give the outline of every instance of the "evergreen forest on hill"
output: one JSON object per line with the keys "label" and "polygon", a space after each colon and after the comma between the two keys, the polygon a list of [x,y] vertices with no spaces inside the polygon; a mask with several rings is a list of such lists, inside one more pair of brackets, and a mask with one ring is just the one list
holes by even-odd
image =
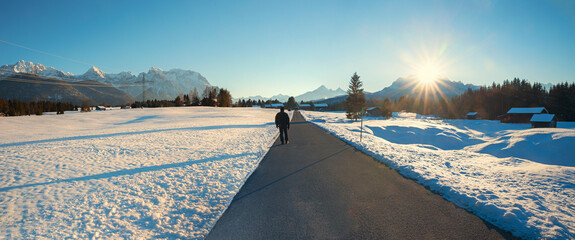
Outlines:
{"label": "evergreen forest on hill", "polygon": [[[505,114],[510,108],[525,107],[545,107],[551,114],[555,114],[560,121],[575,121],[575,83],[560,83],[550,87],[550,89],[545,89],[542,84],[538,83],[531,84],[526,80],[521,80],[515,77],[512,81],[506,80],[501,84],[494,83],[490,86],[483,86],[476,90],[468,89],[468,91],[458,96],[454,96],[449,99],[442,98],[440,94],[428,94],[427,99],[424,94],[419,98],[405,96],[394,100],[367,100],[366,107],[379,107],[385,112],[397,112],[402,111],[413,112],[424,115],[433,115],[444,118],[457,119],[464,118],[468,112],[478,112],[482,119],[496,120],[498,116]],[[345,102],[340,102],[335,104],[330,105],[328,109],[333,110],[341,111],[345,109]]]}

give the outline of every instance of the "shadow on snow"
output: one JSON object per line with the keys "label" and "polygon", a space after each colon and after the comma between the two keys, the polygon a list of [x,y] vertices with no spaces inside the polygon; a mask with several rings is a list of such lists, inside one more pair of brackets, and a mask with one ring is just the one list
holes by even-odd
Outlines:
{"label": "shadow on snow", "polygon": [[9,191],[15,189],[20,189],[30,187],[43,186],[52,184],[61,183],[80,181],[84,181],[116,177],[156,171],[164,170],[173,168],[177,168],[189,166],[210,162],[220,161],[240,157],[244,157],[250,155],[256,155],[255,153],[251,153],[245,154],[226,155],[191,161],[153,166],[144,167],[132,169],[127,169],[111,172],[80,177],[47,182],[27,184],[23,185],[0,188],[0,192],[4,192]]}
{"label": "shadow on snow", "polygon": [[196,131],[211,130],[224,129],[241,128],[263,128],[267,126],[271,126],[275,124],[271,122],[270,123],[255,125],[225,125],[213,126],[193,127],[177,128],[163,129],[149,130],[133,132],[125,132],[106,134],[94,135],[80,136],[60,138],[40,140],[19,142],[12,143],[0,144],[0,148],[5,147],[20,146],[32,144],[47,143],[52,142],[67,141],[82,140],[98,138],[113,137],[128,135],[155,133],[173,131]]}

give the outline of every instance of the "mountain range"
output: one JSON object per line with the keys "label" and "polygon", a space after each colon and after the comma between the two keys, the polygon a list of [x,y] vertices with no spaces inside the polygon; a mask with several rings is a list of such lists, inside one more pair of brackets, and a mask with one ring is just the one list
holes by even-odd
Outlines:
{"label": "mountain range", "polygon": [[[322,85],[313,91],[309,91],[300,95],[294,97],[296,102],[305,101],[303,102],[312,101],[318,101],[345,95],[348,93],[340,88],[335,89],[337,90],[329,89],[323,85]],[[271,97],[267,98],[260,96],[252,96],[244,98],[240,98],[237,100],[247,100],[249,99],[257,101],[259,100],[263,101],[272,100],[277,100],[281,102],[287,102],[290,96],[282,94],[278,94]]]}
{"label": "mountain range", "polygon": [[11,100],[16,99],[27,102],[34,101],[72,102],[72,104],[81,105],[84,101],[93,106],[105,103],[112,105],[119,105],[132,103],[136,100],[128,94],[111,86],[96,81],[84,80],[74,82],[70,82],[54,78],[25,73],[19,73],[8,76],[0,76],[0,98]]}
{"label": "mountain range", "polygon": [[[83,75],[76,75],[50,67],[21,60],[12,65],[5,65],[0,67],[0,98],[9,99],[16,98],[25,101],[37,100],[69,101],[79,105],[85,100],[92,105],[106,103],[112,105],[128,104],[142,99],[144,80],[145,78],[146,99],[170,100],[174,99],[180,94],[189,94],[195,87],[201,95],[205,88],[212,85],[201,74],[190,70],[174,69],[167,71],[152,67],[147,72],[136,75],[126,71],[115,74],[106,73],[95,67],[91,67]],[[446,79],[438,79],[432,84],[426,85],[421,83],[413,76],[399,78],[388,87],[373,93],[366,92],[366,99],[371,100],[396,99],[402,96],[410,96],[415,98],[426,97],[422,93],[427,92],[431,96],[440,94],[448,98],[457,95],[461,94],[469,89],[478,89],[478,86],[453,81]],[[333,90],[323,86],[295,97],[296,101],[311,101],[325,103],[333,103],[346,100],[347,92],[340,88]],[[236,100],[278,100],[286,103],[290,95],[279,94],[268,98],[257,96],[235,99]]]}
{"label": "mountain range", "polygon": [[[91,67],[87,72],[81,75],[76,75],[64,72],[55,68],[20,60],[16,64],[0,66],[0,97],[9,99],[16,98],[23,100],[43,100],[66,99],[75,103],[85,101],[98,104],[107,103],[113,105],[127,104],[142,99],[144,80],[145,78],[146,99],[174,99],[180,94],[187,94],[195,88],[201,93],[207,87],[212,85],[201,74],[190,70],[173,69],[168,71],[153,67],[146,73],[134,75],[130,72],[123,72],[115,74],[106,73],[95,67]],[[30,89],[29,82],[34,80],[34,90],[24,94]],[[57,90],[53,87],[60,85],[62,89]],[[85,83],[89,83],[90,88],[86,88]],[[32,95],[33,91],[37,95]]]}
{"label": "mountain range", "polygon": [[[425,84],[420,81],[414,76],[409,76],[407,77],[401,77],[396,80],[388,87],[376,92],[371,93],[369,92],[365,92],[367,100],[383,100],[388,97],[392,101],[403,96],[408,96],[416,99],[425,98],[439,99],[439,98],[444,97],[448,99],[454,96],[459,95],[470,89],[475,90],[481,88],[478,86],[449,80],[444,78],[436,79],[433,83]],[[323,100],[316,101],[316,102],[329,104],[344,101],[348,95],[344,95]]]}
{"label": "mountain range", "polygon": [[[388,97],[392,101],[403,96],[408,96],[416,99],[426,97],[425,92],[427,93],[427,97],[438,97],[442,96],[448,98],[461,94],[470,89],[474,90],[479,89],[479,86],[452,81],[444,78],[435,80],[437,81],[428,85],[423,84],[414,76],[400,77],[388,87],[376,92],[365,92],[367,100],[383,100]],[[335,90],[329,89],[322,85],[319,88],[301,95],[295,96],[296,102],[305,101],[303,102],[311,101],[319,103],[326,103],[330,104],[343,101],[347,98],[347,92],[339,88]],[[280,94],[267,98],[256,96],[245,98],[241,98],[238,100],[260,100],[264,101],[277,99],[281,102],[287,102],[289,96]]]}
{"label": "mountain range", "polygon": [[465,84],[461,82],[457,82],[444,78],[438,78],[432,83],[425,84],[420,82],[415,76],[407,76],[409,77],[399,78],[391,84],[392,85],[374,93],[368,94],[367,98],[370,99],[382,100],[388,98],[392,100],[397,99],[402,96],[409,96],[417,99],[425,96],[426,91],[428,96],[441,95],[448,97],[459,95],[470,89],[474,90],[479,89],[479,87],[471,84]]}

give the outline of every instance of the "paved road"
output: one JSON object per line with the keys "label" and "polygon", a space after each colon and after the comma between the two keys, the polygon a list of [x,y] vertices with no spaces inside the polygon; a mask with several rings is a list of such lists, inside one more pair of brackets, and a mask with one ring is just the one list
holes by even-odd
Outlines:
{"label": "paved road", "polygon": [[385,165],[362,153],[314,125],[304,121],[296,111],[289,131],[291,144],[287,145],[279,145],[278,139],[212,230],[206,239],[502,239],[510,236],[475,216],[447,201],[411,180],[405,178]]}

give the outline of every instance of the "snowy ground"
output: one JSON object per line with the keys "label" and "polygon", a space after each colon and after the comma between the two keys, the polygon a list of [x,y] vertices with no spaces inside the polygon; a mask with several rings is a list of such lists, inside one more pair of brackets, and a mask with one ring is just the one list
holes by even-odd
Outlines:
{"label": "snowy ground", "polygon": [[206,235],[229,204],[243,183],[256,167],[277,136],[273,120],[277,110],[267,110],[252,108],[168,108],[119,110],[85,113],[68,112],[63,115],[53,115],[0,118],[2,129],[0,141],[0,239],[54,239],[77,238],[81,239],[156,238],[201,238]]}
{"label": "snowy ground", "polygon": [[438,120],[409,113],[394,114],[394,118],[387,120],[380,118],[366,118],[364,124],[363,141],[360,142],[360,122],[351,123],[342,112],[306,112],[302,112],[305,118],[395,169],[405,176],[415,179],[420,183],[439,193],[445,198],[519,237],[530,238],[571,239],[575,238],[575,123],[559,123],[557,129],[531,129],[529,124],[502,124],[497,121],[471,120]]}

